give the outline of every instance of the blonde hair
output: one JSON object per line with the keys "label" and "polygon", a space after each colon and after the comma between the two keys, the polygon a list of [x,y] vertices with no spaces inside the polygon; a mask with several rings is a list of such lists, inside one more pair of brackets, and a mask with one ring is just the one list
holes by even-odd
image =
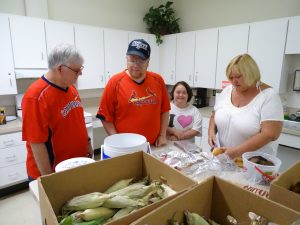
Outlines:
{"label": "blonde hair", "polygon": [[226,69],[226,75],[229,81],[231,81],[230,76],[232,72],[237,73],[243,76],[246,85],[251,86],[260,82],[261,77],[259,68],[258,68],[257,64],[253,58],[248,54],[243,54],[237,56],[231,60]]}

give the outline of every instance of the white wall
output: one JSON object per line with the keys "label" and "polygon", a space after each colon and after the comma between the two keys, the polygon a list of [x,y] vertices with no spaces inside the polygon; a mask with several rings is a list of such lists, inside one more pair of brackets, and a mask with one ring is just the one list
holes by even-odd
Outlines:
{"label": "white wall", "polygon": [[[144,16],[152,5],[159,5],[161,1],[157,0],[80,0],[48,0],[48,18],[50,19],[97,26],[134,31],[147,32],[145,23],[143,21]],[[26,15],[26,0],[0,0],[0,12],[21,15]],[[28,16],[34,16],[33,14]],[[32,0],[28,2],[34,1]]]}
{"label": "white wall", "polygon": [[286,17],[300,15],[300,0],[173,0],[177,16],[180,18],[180,26],[182,32],[214,27],[244,23],[265,20],[282,17]]}
{"label": "white wall", "polygon": [[[300,0],[173,0],[173,5],[176,12],[176,16],[180,18],[179,22],[182,32],[202,29],[212,27],[216,27],[270,19],[275,18],[300,15]],[[119,29],[129,30],[134,31],[147,32],[145,24],[142,19],[150,7],[164,3],[168,0],[43,0],[48,2],[48,15],[49,19],[65,21]],[[31,2],[35,0],[0,0],[0,12],[13,14],[26,15],[26,1]]]}

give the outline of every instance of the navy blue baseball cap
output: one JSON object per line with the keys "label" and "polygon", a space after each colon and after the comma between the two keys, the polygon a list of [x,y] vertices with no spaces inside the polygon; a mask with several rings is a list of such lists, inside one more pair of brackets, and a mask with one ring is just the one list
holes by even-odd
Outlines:
{"label": "navy blue baseball cap", "polygon": [[129,55],[136,55],[140,57],[145,60],[146,59],[148,59],[150,57],[151,49],[149,44],[143,39],[134,39],[136,40],[132,40],[129,44],[128,49],[126,54]]}

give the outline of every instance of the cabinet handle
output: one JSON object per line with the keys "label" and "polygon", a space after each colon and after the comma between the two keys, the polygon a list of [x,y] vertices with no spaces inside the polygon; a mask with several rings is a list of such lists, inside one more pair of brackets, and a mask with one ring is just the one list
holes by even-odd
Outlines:
{"label": "cabinet handle", "polygon": [[195,78],[196,83],[197,81],[198,71],[197,73],[196,71]]}
{"label": "cabinet handle", "polygon": [[12,83],[11,78],[9,78],[10,82],[10,86],[12,86]]}
{"label": "cabinet handle", "polygon": [[44,59],[43,52],[41,52],[41,57],[43,61]]}
{"label": "cabinet handle", "polygon": [[6,156],[6,160],[7,162],[11,162],[16,161],[17,158],[16,155],[12,155],[10,156]]}
{"label": "cabinet handle", "polygon": [[104,78],[103,80],[103,76],[101,76],[101,82],[103,82]]}
{"label": "cabinet handle", "polygon": [[4,140],[3,143],[5,146],[10,146],[14,144],[14,143],[13,139],[7,139],[9,140]]}
{"label": "cabinet handle", "polygon": [[191,75],[189,75],[189,81],[191,81]]}

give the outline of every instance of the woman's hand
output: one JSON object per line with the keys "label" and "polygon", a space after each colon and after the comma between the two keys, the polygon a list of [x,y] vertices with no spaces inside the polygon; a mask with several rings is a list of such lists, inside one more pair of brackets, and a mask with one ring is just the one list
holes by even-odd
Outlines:
{"label": "woman's hand", "polygon": [[208,137],[208,142],[211,147],[212,147],[216,146],[217,142],[216,134],[213,132],[209,132]]}

